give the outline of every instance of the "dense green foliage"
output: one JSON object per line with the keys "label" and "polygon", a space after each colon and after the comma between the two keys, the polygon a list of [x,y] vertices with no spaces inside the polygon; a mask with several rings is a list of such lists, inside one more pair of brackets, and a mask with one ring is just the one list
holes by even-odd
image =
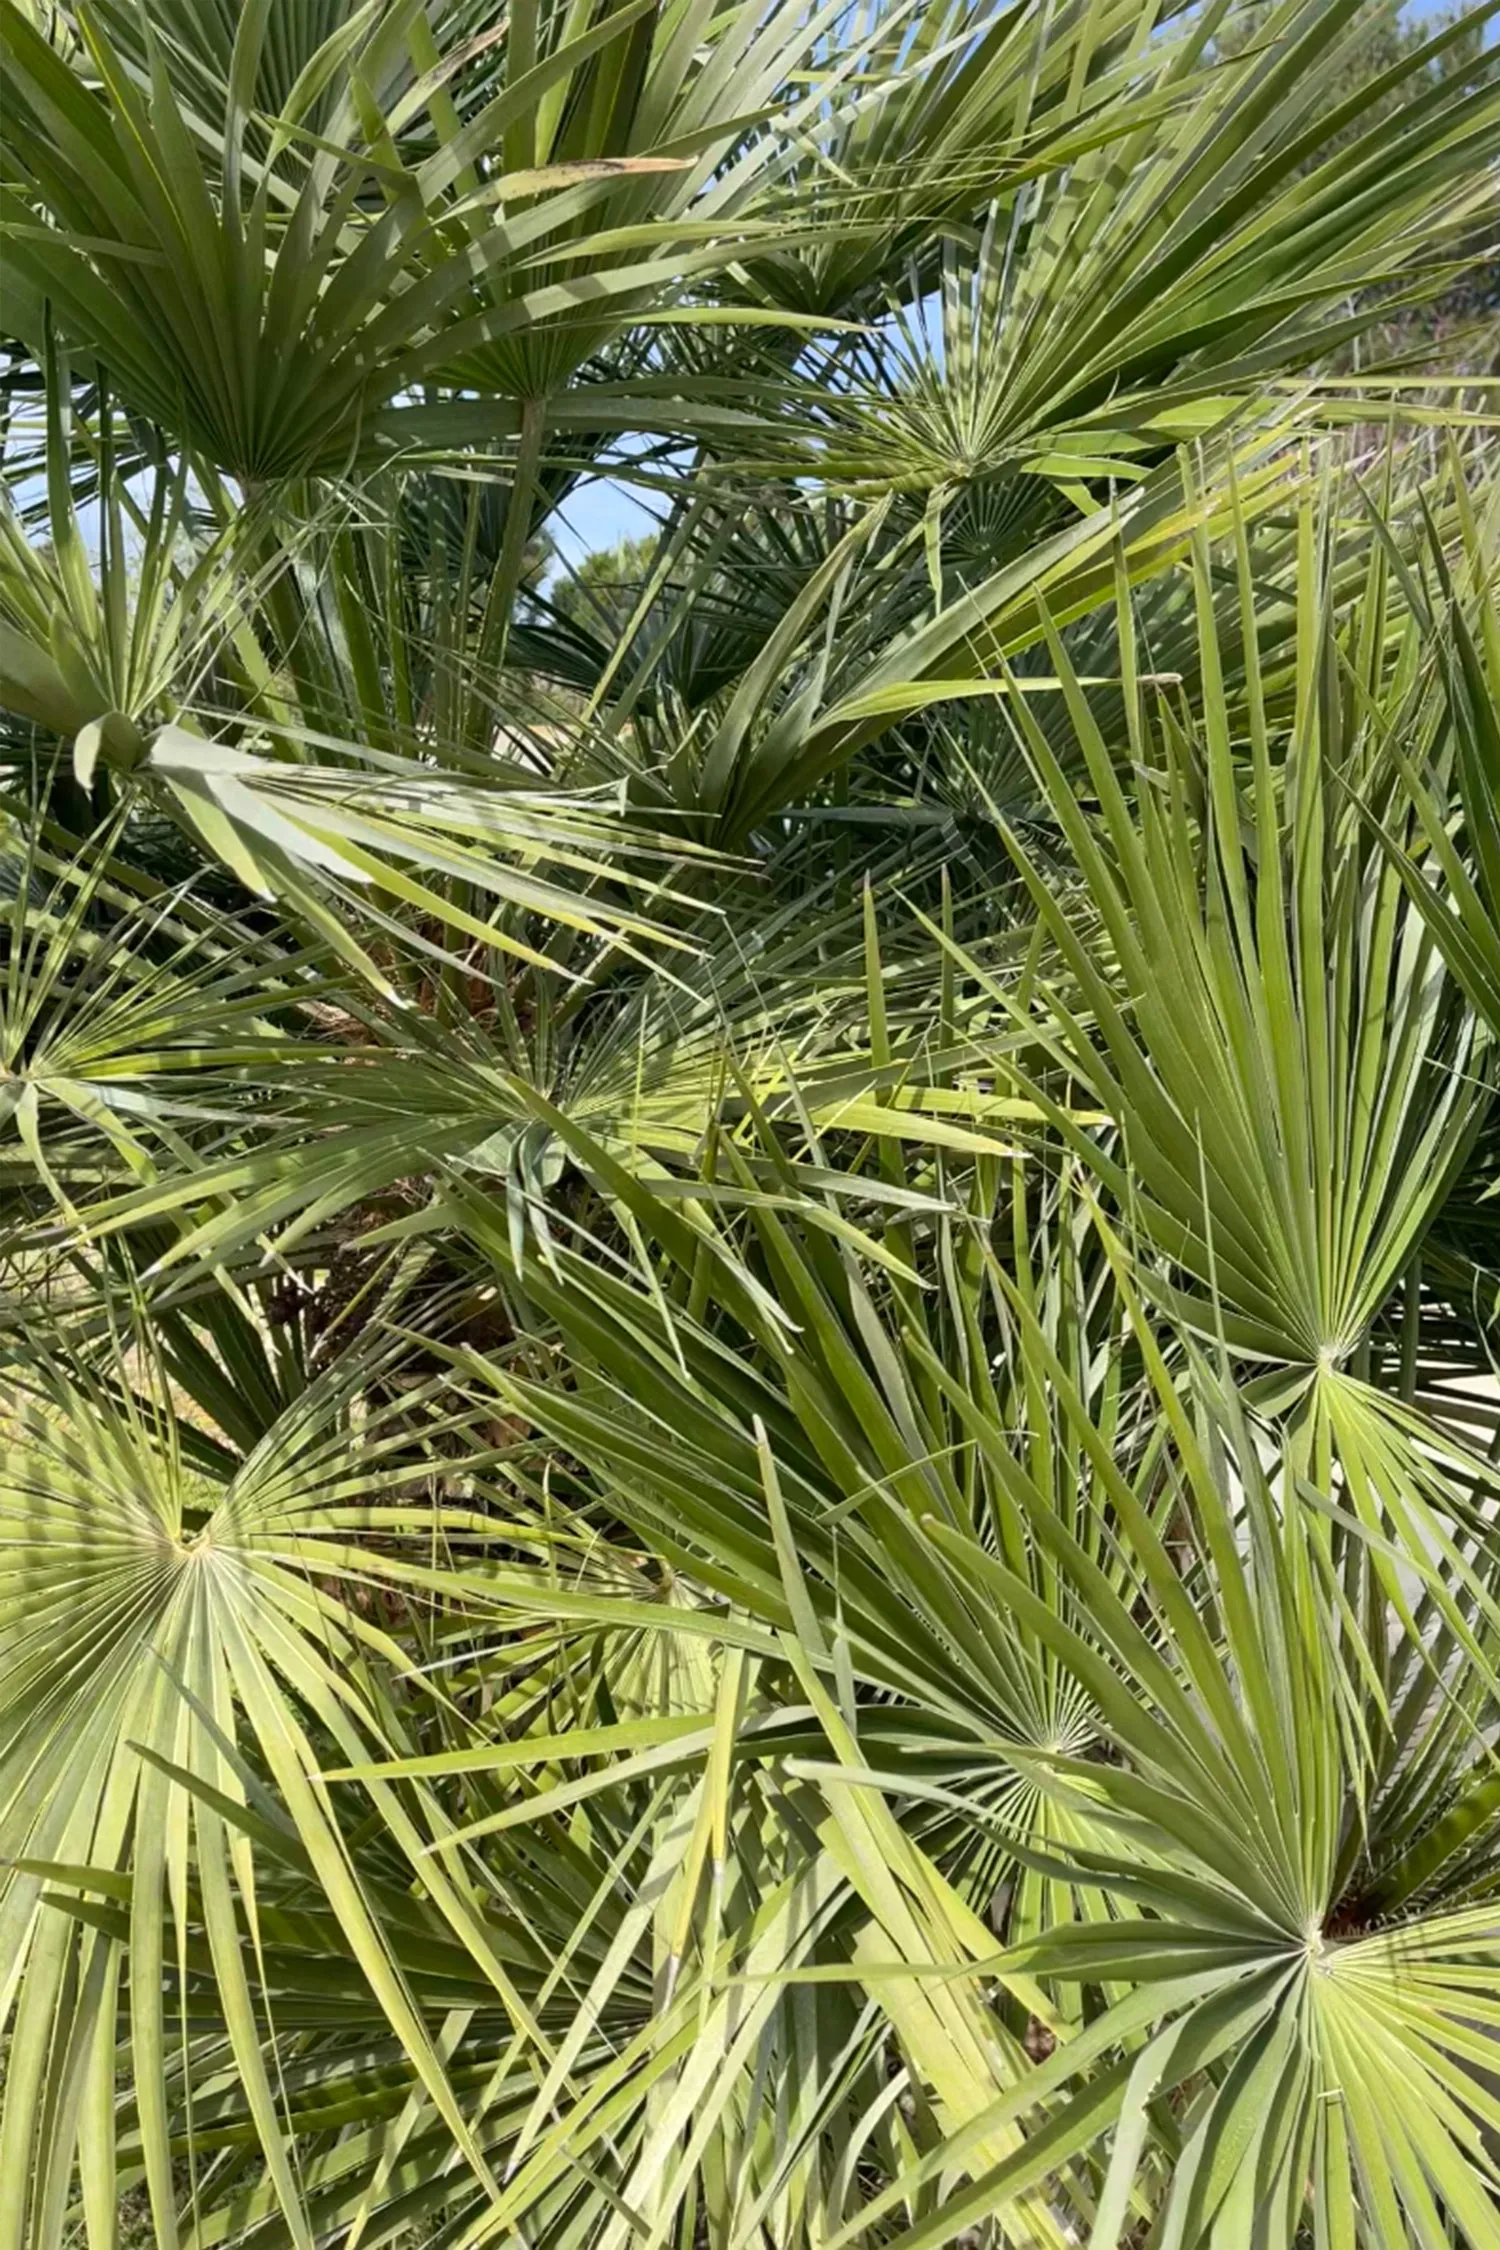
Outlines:
{"label": "dense green foliage", "polygon": [[[0,518],[0,1708],[0,2250],[846,2250],[1498,2250],[1500,2224],[1500,402],[1493,319],[1500,69],[1480,12],[1417,34],[1351,0],[1176,9],[1153,0],[510,0],[0,0],[5,509]],[[597,478],[629,480],[661,533],[567,569],[562,512]]]}

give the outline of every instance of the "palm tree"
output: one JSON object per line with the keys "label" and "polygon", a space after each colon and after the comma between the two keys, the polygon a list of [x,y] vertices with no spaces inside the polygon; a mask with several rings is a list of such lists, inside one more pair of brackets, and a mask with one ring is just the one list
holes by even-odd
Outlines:
{"label": "palm tree", "polygon": [[[1483,2250],[1500,2245],[1500,1135],[1500,509],[1490,335],[1442,319],[1494,244],[1500,87],[1481,12],[1390,39],[1357,0],[802,5],[802,1],[0,0],[5,493],[0,525],[0,1862],[0,2250],[358,2250],[938,2250]],[[565,582],[540,576],[572,494],[603,477],[647,496],[660,532]]]}

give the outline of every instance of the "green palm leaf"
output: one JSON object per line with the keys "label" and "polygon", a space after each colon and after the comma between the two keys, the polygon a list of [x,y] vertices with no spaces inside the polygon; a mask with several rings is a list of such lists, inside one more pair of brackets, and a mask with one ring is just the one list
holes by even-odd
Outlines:
{"label": "green palm leaf", "polygon": [[0,402],[0,2250],[1500,2250],[1500,1207],[1494,258],[1497,0],[1426,26],[1357,0],[929,0],[58,0],[2,0]]}

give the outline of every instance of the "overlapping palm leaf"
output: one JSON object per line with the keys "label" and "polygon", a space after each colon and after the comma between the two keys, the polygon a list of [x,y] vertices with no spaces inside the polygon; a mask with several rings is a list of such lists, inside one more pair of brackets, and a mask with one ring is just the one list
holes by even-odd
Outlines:
{"label": "overlapping palm leaf", "polygon": [[[1103,1764],[1051,1759],[1045,1783],[1114,1832],[1109,1851],[1076,1857],[1107,1897],[1140,1903],[1144,1920],[1056,1928],[1002,1956],[1009,1965],[1085,1987],[1120,1975],[1131,1995],[1092,2025],[1129,2036],[1156,1995],[1148,2036],[1113,2078],[1109,2161],[1089,2220],[1093,2244],[1110,2242],[1127,2222],[1144,2150],[1164,2131],[1172,2160],[1155,2227],[1164,2241],[1352,2239],[1377,2244],[1494,2240],[1494,1767],[1485,1732],[1494,1707],[1494,1641],[1463,1680],[1457,1723],[1419,1653],[1395,1682],[1376,1682],[1351,1657],[1317,1535],[1275,1503],[1236,1408],[1200,1378],[1208,1413],[1197,1429],[1173,1415],[1183,1452],[1183,1513],[1202,1558],[1235,1556],[1201,1635],[1184,1601],[1180,1564],[1138,1523],[1129,1533],[1145,1602],[1109,1595],[1072,1550],[1060,1564],[1065,1578],[1098,1587],[1089,1615],[1110,1662],[1083,1637],[1046,1627],[1065,1669],[1089,1688],[1117,1753]],[[1004,2209],[1031,2168],[1021,2159],[994,2169],[949,2199],[940,2220],[898,2234],[909,2250],[951,2239],[951,2228]],[[1019,1602],[1020,1580],[967,1535],[933,1524],[952,1584]],[[1423,1822],[1421,1795],[1455,1751],[1467,1775],[1455,1817],[1403,1850]],[[1012,2103],[1061,2090],[1070,2072],[1064,2047]],[[1155,1651],[1170,1649],[1176,1678],[1155,1674]],[[1087,2085],[1062,2113],[1089,2116]],[[1155,1622],[1151,1663],[1136,1636]],[[1033,1514],[1050,1550],[1058,1537]]]}
{"label": "overlapping palm leaf", "polygon": [[38,1187],[68,1213],[109,1182],[144,1181],[189,1161],[199,1136],[222,1138],[242,1127],[271,1068],[294,1069],[300,1053],[294,1027],[325,986],[316,961],[299,948],[163,890],[144,899],[127,888],[107,846],[120,837],[118,823],[69,865],[36,838],[12,835],[6,874],[9,896],[0,1005],[0,1101],[7,1143],[0,1168],[7,1189]]}
{"label": "overlapping palm leaf", "polygon": [[[1476,2242],[1491,2241],[1493,1972],[1496,1624],[1479,1591],[1460,1594],[1463,1627],[1444,1678],[1421,1646],[1386,1640],[1397,1613],[1379,1594],[1355,1617],[1324,1543],[1322,1512],[1287,1510],[1233,1397],[1189,1346],[1197,1413],[1152,1341],[1115,1237],[1068,1226],[1061,1255],[992,1267],[968,1228],[955,1241],[942,1296],[965,1341],[905,1305],[899,1335],[852,1258],[767,1214],[752,1217],[780,1318],[757,1314],[751,1283],[713,1286],[724,1311],[706,1328],[659,1267],[654,1288],[573,1259],[525,1275],[527,1297],[558,1331],[577,1372],[577,1397],[460,1349],[456,1366],[598,1476],[600,1500],[669,1565],[676,1592],[658,1627],[779,1652],[793,1698],[787,1741],[736,1739],[735,1776],[775,1745],[828,1810],[810,1829],[845,1867],[874,1924],[842,1963],[825,1949],[814,1981],[863,1985],[932,2101],[937,2137],[895,2184],[833,2231],[842,2244],[929,2203],[895,2238],[916,2250],[989,2218],[1035,2227],[1037,2186],[1104,2245],[1136,2214],[1189,2245],[1256,2225],[1270,2243],[1350,2222],[1373,2245],[1443,2239],[1440,2207]],[[630,1770],[677,1763],[690,1736],[640,1756],[629,1728],[590,1733],[584,1706],[579,1777],[528,1803],[480,1790],[467,1829],[473,1844],[578,1804],[608,1804],[611,1747]],[[500,1571],[493,1590],[502,1609],[623,1633],[645,1617],[639,1601],[583,1587],[562,1602],[532,1571]],[[1136,1389],[1090,1393],[1088,1332],[1124,1308],[1144,1355]],[[979,1918],[1007,1868],[1014,1874],[1001,1952]],[[1412,1555],[1423,1613],[1442,1634],[1437,1569]],[[1045,2024],[1046,2058],[1033,2063],[1002,2030]],[[478,1749],[423,1769],[457,1776],[501,1762]],[[986,2006],[993,2008],[989,2071],[968,2050]],[[653,1236],[672,1258],[681,1223],[662,1207]],[[475,1213],[471,1231],[514,1274],[506,1248]],[[984,1331],[1000,1312],[1010,1339],[995,1357]],[[902,1245],[931,1215],[894,1222]],[[585,2106],[562,2129],[592,2134]]]}
{"label": "overlapping palm leaf", "polygon": [[[764,23],[749,10],[704,64],[693,16],[659,27],[648,5],[579,29],[562,8],[533,12],[501,37],[492,27],[441,51],[428,12],[405,1],[345,10],[297,72],[266,132],[254,104],[285,5],[265,0],[241,11],[211,131],[174,82],[161,38],[148,30],[138,60],[115,46],[101,17],[80,6],[50,40],[18,0],[9,0],[2,24],[9,85],[6,148],[15,184],[6,193],[13,324],[37,344],[48,303],[70,343],[100,357],[129,403],[214,467],[254,482],[344,467],[429,425],[401,396],[435,380],[480,381],[494,400],[464,425],[478,439],[523,428],[520,399],[546,397],[624,321],[726,257],[716,228],[735,229],[738,197],[690,221],[686,211],[730,145],[803,62],[817,21],[790,7]],[[588,401],[590,426],[634,427],[631,408]]]}
{"label": "overlapping palm leaf", "polygon": [[1079,805],[1021,698],[1009,703],[1107,928],[1113,963],[1085,954],[1038,877],[1032,895],[1067,959],[1077,996],[1060,1011],[1054,1048],[1119,1122],[1129,1174],[1100,1146],[1088,1155],[1146,1237],[1198,1293],[1162,1281],[1171,1302],[1247,1357],[1311,1377],[1348,1366],[1438,1205],[1487,1107],[1486,1060],[1424,920],[1361,818],[1356,793],[1373,789],[1400,819],[1392,743],[1426,756],[1444,733],[1444,704],[1421,657],[1420,623],[1411,617],[1394,641],[1383,634],[1387,558],[1373,554],[1363,600],[1340,628],[1324,587],[1310,514],[1294,588],[1300,625],[1294,708],[1279,720],[1268,712],[1249,638],[1244,712],[1227,703],[1212,674],[1190,737],[1164,697],[1132,734],[1145,768],[1132,803],[1059,643],[1059,674],[1101,811],[1096,825]]}
{"label": "overlapping palm leaf", "polygon": [[[87,429],[76,432],[66,411],[67,360],[52,353],[47,453],[49,553],[37,551],[7,507],[0,567],[0,697],[12,711],[71,741],[71,769],[85,792],[101,777],[118,803],[163,814],[252,898],[279,899],[367,981],[389,991],[389,976],[349,926],[361,918],[379,949],[425,947],[445,965],[451,952],[536,959],[558,925],[624,945],[676,941],[651,906],[669,900],[680,861],[713,862],[692,840],[648,831],[628,818],[617,786],[559,784],[544,736],[504,743],[466,632],[455,638],[460,706],[478,708],[477,742],[460,737],[441,766],[430,755],[433,717],[408,701],[423,625],[400,617],[382,669],[367,641],[349,652],[347,606],[339,614],[339,639],[321,663],[297,583],[302,537],[278,544],[274,512],[240,509],[220,490],[221,532],[193,540],[185,469],[156,471],[153,499],[143,511],[114,459],[115,415],[107,396]],[[104,536],[97,561],[90,553],[71,473],[78,449],[97,464]],[[309,524],[304,542],[315,561],[323,526]],[[353,740],[328,731],[342,719],[361,729]],[[419,932],[424,916],[444,942]]]}
{"label": "overlapping palm leaf", "polygon": [[[1491,132],[1496,95],[1490,64],[1425,92],[1399,133],[1363,114],[1376,90],[1360,86],[1330,118],[1318,90],[1342,71],[1353,11],[1293,2],[1269,13],[1259,39],[1235,59],[1213,57],[1220,11],[1209,10],[1145,39],[1135,26],[1122,76],[1154,89],[1159,105],[1128,138],[1054,167],[1032,189],[974,209],[975,226],[944,241],[940,282],[928,300],[903,297],[874,343],[852,345],[854,382],[829,385],[800,432],[829,482],[861,490],[914,489],[941,495],[974,482],[1034,477],[1085,506],[1102,479],[1137,482],[1167,446],[1219,426],[1303,350],[1306,321],[1318,320],[1324,352],[1370,318],[1368,291],[1441,254],[1463,212],[1488,211],[1494,189],[1471,153]],[[1403,59],[1391,76],[1418,78],[1463,32],[1449,25]],[[1087,104],[1089,77],[1076,71],[1067,99]]]}
{"label": "overlapping palm leaf", "polygon": [[[956,1158],[1005,1150],[1018,1117],[1041,1121],[1035,1104],[987,1087],[971,1063],[975,1009],[1002,1046],[1008,1029],[987,993],[950,994],[950,1011],[934,1032],[928,996],[944,974],[942,949],[913,917],[881,947],[875,938],[876,893],[833,876],[761,921],[751,946],[721,909],[682,930],[696,955],[642,977],[618,958],[572,989],[546,967],[501,997],[483,976],[408,973],[394,1011],[349,987],[306,992],[281,1044],[262,1048],[256,1070],[264,1104],[229,1145],[200,1140],[188,1164],[91,1202],[82,1222],[98,1239],[125,1238],[170,1216],[182,1226],[167,1262],[243,1251],[263,1235],[282,1256],[356,1206],[371,1210],[394,1189],[403,1203],[402,1238],[448,1227],[441,1196],[424,1197],[426,1183],[465,1178],[503,1195],[511,1233],[548,1239],[548,1212],[565,1178],[578,1187],[593,1178],[593,1150],[634,1175],[696,1183],[708,1136],[759,1115],[798,1137],[805,1122],[849,1144],[937,1145]],[[987,886],[949,903],[949,924],[962,930],[996,972],[1020,962],[1033,941],[1029,926],[993,927],[995,896]],[[779,1150],[747,1153],[760,1188],[779,1195]],[[423,1172],[413,1178],[413,1139],[419,1143]],[[905,877],[920,866],[902,855]]]}
{"label": "overlapping palm leaf", "polygon": [[[1495,1047],[1500,1011],[1494,395],[1474,308],[1495,209],[1497,68],[1484,17],[1378,38],[1358,0],[1212,5],[485,0],[0,0],[5,516],[0,538],[0,2250],[482,2250],[1500,2250],[1500,1666]],[[574,498],[594,479],[634,483],[660,525],[576,600]]]}
{"label": "overlapping palm leaf", "polygon": [[[350,1415],[368,1370],[343,1370],[295,1402],[227,1478],[186,1460],[162,1386],[125,1408],[76,1379],[46,1380],[10,1426],[0,1476],[6,1522],[4,1824],[11,1861],[3,1889],[8,1991],[15,2010],[1,2139],[21,2197],[6,2199],[8,2240],[37,2240],[61,2227],[76,2158],[91,2236],[109,2228],[120,2163],[145,2175],[161,2240],[176,2241],[171,2084],[228,2065],[244,2095],[275,2194],[298,2241],[310,2240],[289,2155],[273,2041],[278,1971],[267,1979],[260,1948],[306,1944],[297,1921],[279,1919],[277,1895],[314,1905],[328,1945],[350,1965],[331,1987],[358,1995],[367,2027],[388,2030],[479,2178],[486,2170],[411,1985],[402,1943],[439,1928],[424,1911],[395,1936],[351,1859],[317,1775],[323,1738],[354,1754],[402,1740],[388,1683],[410,1669],[385,1630],[327,1589],[343,1571],[379,1584],[379,1554],[356,1560],[350,1533],[374,1526],[396,1547],[432,1517],[418,1496],[426,1461],[395,1468],[403,1437],[389,1416]],[[451,1951],[499,1996],[507,1974],[474,1906],[439,1885],[451,1908]],[[117,2009],[123,2009],[137,2088],[132,2142],[118,2147],[113,2092]],[[269,1854],[269,1897],[256,1876]],[[385,1683],[365,1669],[375,1651]]]}
{"label": "overlapping palm leaf", "polygon": [[[612,1281],[568,1252],[518,1270],[503,1232],[472,1209],[473,1236],[580,1353],[576,1399],[460,1345],[453,1372],[472,1400],[536,1422],[603,1481],[607,1512],[560,1465],[548,1488],[579,1510],[574,1540],[591,1565],[561,1598],[534,1567],[493,1569],[471,1589],[503,1618],[538,1621],[529,1640],[568,1649],[570,1735],[549,1710],[547,1752],[561,1768],[557,1783],[518,1800],[510,1781],[515,1753],[495,1743],[411,1768],[466,1785],[470,1810],[459,1835],[482,1860],[493,1838],[569,1818],[610,1832],[612,1788],[633,1773],[682,1776],[677,1853],[688,1852],[656,1940],[669,1996],[681,1991],[714,2027],[739,1985],[727,1943],[737,1888],[751,1876],[744,1817],[758,1805],[757,1860],[789,1854],[831,1885],[819,1956],[828,1966],[906,1945],[917,1963],[960,1971],[990,1939],[978,1912],[1007,1869],[1022,1873],[1021,1920],[1043,1915],[1054,1886],[1016,1870],[1012,1837],[1097,1842],[1087,1815],[1045,1803],[1022,1761],[1025,1744],[1086,1743],[1089,1714],[1037,1640],[988,1649],[970,1632],[962,1674],[951,1663],[957,1610],[932,1598],[919,1515],[929,1499],[1005,1541],[1018,1525],[1005,1467],[1007,1427],[1026,1412],[1019,1369],[987,1372],[1004,1292],[961,1226],[947,1301],[929,1337],[898,1337],[838,1245],[775,1213],[751,1189],[752,1225],[778,1283],[778,1302],[724,1272],[712,1291],[740,1310],[756,1351],[735,1321],[714,1332],[672,1304],[678,1281]],[[987,2018],[978,1989],[959,1974],[927,1991],[871,1983],[869,2002],[908,2045],[907,2064],[949,2131],[963,2126],[1022,2069],[1030,2005],[1067,2027],[1028,1978],[1002,2018]],[[632,1716],[600,1729],[598,1713],[635,1711],[633,1642],[649,1614],[620,1553],[617,1596],[599,1584],[604,1522],[618,1515],[669,1571],[651,1640],[689,1631],[679,1663],[700,1672],[695,1702],[654,1734]],[[1108,1327],[1107,1303],[1075,1300],[1076,1209],[1065,1199],[1039,1248],[1035,1279],[1070,1365],[1087,1364],[1086,1330]],[[814,1811],[819,1771],[783,1759],[831,1750],[843,1762],[898,1767],[914,1783],[917,1821],[907,1832],[835,1773]],[[1061,1515],[1086,1520],[1092,1471],[1063,1432],[1036,1430],[1031,1459]],[[621,2197],[665,2226],[679,2214],[693,2174],[680,2164],[659,2207],[651,2164],[620,2174]],[[758,2163],[741,2180],[715,2156],[717,2224],[732,2230],[766,2200]],[[600,2162],[593,2089],[561,2107],[549,2146]],[[676,2015],[667,2015],[654,2044],[681,2103],[703,2058],[674,2056]],[[1102,1400],[1106,1426],[1156,1473],[1148,1438],[1116,1397]],[[812,2120],[840,2095],[809,2052],[800,2105]],[[697,2099],[701,2141],[725,2133],[723,2077]],[[1022,2197],[1035,2241],[1060,2239],[1044,2197]],[[1017,2146],[1014,2128],[1001,2119],[976,2139],[995,2158]],[[940,1380],[939,1346],[967,1356],[968,1386]],[[661,1242],[694,1241],[665,1205],[656,1212]],[[517,2172],[510,2211],[547,2172],[536,2162]],[[878,1682],[882,1700],[856,1717],[852,1693]],[[790,2066],[765,2042],[757,2073]],[[770,1979],[750,1953],[751,2001]],[[710,1663],[703,1636],[732,1652]],[[971,1434],[988,1417],[990,1443]]]}

